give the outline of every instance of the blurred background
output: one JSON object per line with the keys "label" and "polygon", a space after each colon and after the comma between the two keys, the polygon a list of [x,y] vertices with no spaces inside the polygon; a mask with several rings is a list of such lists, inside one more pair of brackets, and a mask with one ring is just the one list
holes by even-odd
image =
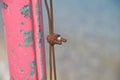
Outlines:
{"label": "blurred background", "polygon": [[[56,46],[56,53],[57,71],[59,78],[58,80],[120,80],[120,0],[70,0],[53,0],[54,2],[54,9],[55,31],[56,33],[60,33],[69,40],[68,41],[67,43],[63,44],[63,46]],[[4,27],[2,19],[1,8],[1,4],[0,7],[0,80],[9,80],[9,73],[7,59],[7,55],[5,47],[5,42],[3,28]],[[45,7],[43,4],[44,27],[45,25],[45,38],[49,30],[48,29],[47,16],[46,14]],[[46,41],[46,49],[47,65],[48,63],[48,45]]]}

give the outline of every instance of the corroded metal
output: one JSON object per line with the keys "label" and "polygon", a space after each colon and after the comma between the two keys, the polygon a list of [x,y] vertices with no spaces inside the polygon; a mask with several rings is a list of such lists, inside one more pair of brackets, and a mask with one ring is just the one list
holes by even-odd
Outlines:
{"label": "corroded metal", "polygon": [[55,34],[49,35],[48,34],[47,39],[48,43],[52,45],[57,44],[61,45],[63,41],[64,42],[68,41],[64,38],[60,36],[62,35],[57,34],[53,33]]}

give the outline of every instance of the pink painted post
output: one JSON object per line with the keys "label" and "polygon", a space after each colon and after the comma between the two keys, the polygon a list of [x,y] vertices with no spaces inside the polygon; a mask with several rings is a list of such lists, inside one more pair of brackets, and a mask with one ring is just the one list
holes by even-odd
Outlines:
{"label": "pink painted post", "polygon": [[4,27],[5,32],[6,42],[9,64],[10,74],[10,80],[46,80],[46,65],[45,58],[44,41],[43,26],[42,9],[42,0],[3,0],[1,1],[2,5],[2,10],[4,23],[5,29]]}

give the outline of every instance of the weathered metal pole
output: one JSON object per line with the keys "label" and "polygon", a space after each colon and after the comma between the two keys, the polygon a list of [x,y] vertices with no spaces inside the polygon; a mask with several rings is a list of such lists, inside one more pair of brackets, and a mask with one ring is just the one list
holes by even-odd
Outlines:
{"label": "weathered metal pole", "polygon": [[10,72],[10,80],[46,80],[46,66],[45,59],[44,42],[43,25],[42,8],[42,0],[3,0],[1,1],[2,5],[2,10],[4,23],[5,29],[4,27],[5,32],[6,42],[8,57],[9,66]]}

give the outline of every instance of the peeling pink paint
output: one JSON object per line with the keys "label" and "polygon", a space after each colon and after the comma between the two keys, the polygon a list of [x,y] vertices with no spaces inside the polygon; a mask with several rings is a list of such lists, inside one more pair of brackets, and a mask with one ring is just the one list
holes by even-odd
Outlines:
{"label": "peeling pink paint", "polygon": [[[46,80],[46,64],[45,59],[44,42],[43,26],[42,9],[42,0],[6,0],[2,0],[2,10],[4,22],[5,28],[4,27],[5,32],[7,49],[9,65],[10,73],[10,80]],[[37,6],[39,2],[39,7],[40,13],[38,14],[36,10],[36,4]],[[41,21],[38,21],[38,17],[39,19]],[[40,45],[42,46],[39,46]]]}

